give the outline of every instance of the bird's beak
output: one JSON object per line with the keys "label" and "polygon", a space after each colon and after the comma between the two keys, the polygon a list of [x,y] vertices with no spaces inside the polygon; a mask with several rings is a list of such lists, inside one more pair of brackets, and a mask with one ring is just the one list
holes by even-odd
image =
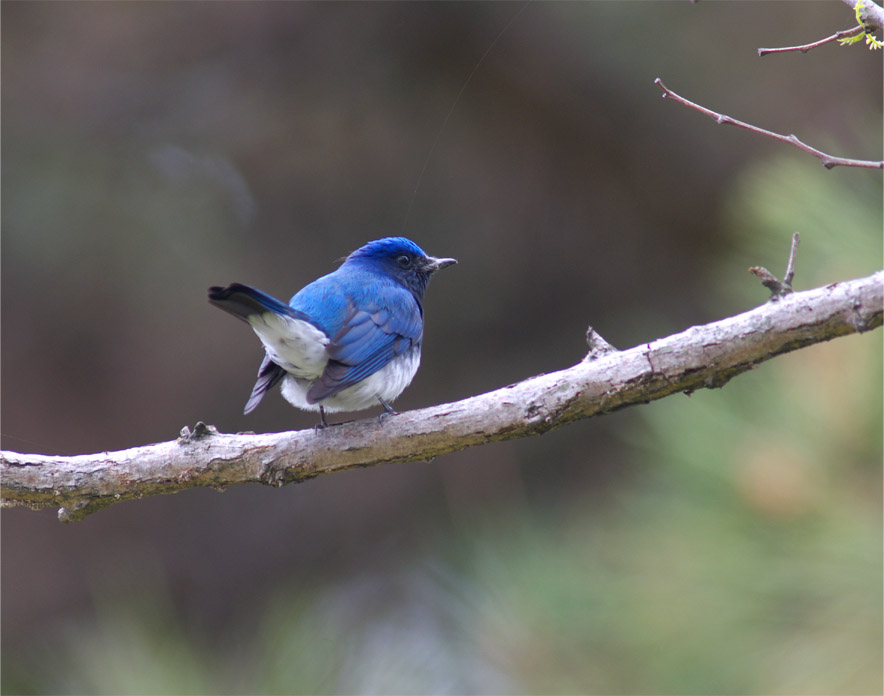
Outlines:
{"label": "bird's beak", "polygon": [[429,273],[433,273],[440,269],[456,264],[458,260],[451,258],[442,258],[428,257],[426,269]]}

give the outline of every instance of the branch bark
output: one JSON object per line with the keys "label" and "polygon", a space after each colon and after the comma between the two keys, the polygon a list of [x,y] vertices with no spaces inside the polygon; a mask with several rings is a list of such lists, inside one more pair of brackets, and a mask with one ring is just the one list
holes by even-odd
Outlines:
{"label": "branch bark", "polygon": [[860,17],[864,25],[875,30],[880,30],[884,29],[884,8],[883,8],[871,0],[841,0],[855,12],[858,4],[862,4],[860,11]]}
{"label": "branch bark", "polygon": [[75,456],[54,456],[0,452],[3,506],[23,505],[34,509],[59,506],[59,520],[72,522],[119,501],[170,493],[196,487],[210,487],[221,490],[232,484],[252,482],[278,486],[336,472],[394,462],[423,460],[481,444],[541,434],[580,419],[600,415],[681,392],[720,387],[735,376],[777,355],[834,338],[881,327],[884,310],[884,274],[884,270],[871,276],[785,296],[737,316],[701,326],[624,351],[615,351],[590,328],[587,336],[591,351],[581,362],[569,368],[456,402],[404,413],[380,422],[375,417],[324,429],[265,434],[222,434],[200,422],[192,432],[186,427],[177,440],[119,451]]}

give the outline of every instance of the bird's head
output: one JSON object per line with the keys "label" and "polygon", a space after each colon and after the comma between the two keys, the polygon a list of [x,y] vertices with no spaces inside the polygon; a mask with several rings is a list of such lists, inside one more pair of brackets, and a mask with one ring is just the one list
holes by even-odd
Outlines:
{"label": "bird's head", "polygon": [[366,264],[394,278],[414,292],[419,299],[423,296],[430,278],[436,270],[458,263],[454,258],[436,258],[428,255],[415,243],[405,237],[388,237],[370,242],[350,254],[345,263],[355,263]]}

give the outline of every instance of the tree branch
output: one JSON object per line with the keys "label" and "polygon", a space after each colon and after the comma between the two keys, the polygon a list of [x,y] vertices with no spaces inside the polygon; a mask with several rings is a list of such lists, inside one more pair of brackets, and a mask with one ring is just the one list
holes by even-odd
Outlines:
{"label": "tree branch", "polygon": [[880,43],[874,37],[874,32],[884,29],[884,9],[870,0],[840,0],[846,5],[852,9],[859,23],[857,26],[837,32],[823,39],[799,46],[784,46],[780,48],[758,48],[758,56],[765,56],[769,53],[786,53],[794,51],[805,53],[812,49],[834,41],[840,41],[844,43],[855,43],[851,41],[844,40],[867,33],[866,43],[870,44],[870,48],[880,48]]}
{"label": "tree branch", "polygon": [[842,0],[842,2],[851,8],[855,13],[857,10],[857,5],[862,5],[859,11],[859,17],[866,28],[874,30],[884,30],[884,8],[869,0]]}
{"label": "tree branch", "polygon": [[868,161],[831,156],[804,143],[793,134],[785,135],[778,134],[738,120],[703,107],[677,94],[666,87],[659,78],[655,78],[654,83],[660,87],[663,92],[663,98],[669,98],[708,116],[720,124],[733,125],[792,145],[817,157],[826,168],[830,169],[836,166],[844,166],[866,168],[884,168],[884,161]]}
{"label": "tree branch", "polygon": [[836,33],[821,40],[800,46],[773,48],[757,48],[758,55],[762,56],[772,53],[794,52],[799,51],[803,53],[830,42],[841,41],[864,34],[870,34],[875,31],[884,29],[884,9],[870,0],[841,0],[851,8],[859,21],[858,25]]}
{"label": "tree branch", "polygon": [[825,44],[856,36],[865,33],[865,29],[860,26],[855,26],[848,29],[840,31],[823,39],[810,43],[798,46],[769,48],[757,48],[758,56],[762,57],[768,54],[790,52],[800,52],[804,53]]}
{"label": "tree branch", "polygon": [[119,501],[169,493],[196,487],[211,487],[221,490],[232,484],[251,482],[280,486],[335,472],[393,462],[423,460],[486,443],[540,434],[580,419],[596,416],[679,392],[720,387],[735,376],[777,355],[840,336],[880,328],[884,311],[884,274],[884,270],[871,276],[786,296],[740,315],[698,327],[623,351],[615,351],[590,329],[591,350],[584,360],[569,368],[460,401],[409,412],[379,422],[374,417],[325,429],[265,434],[219,434],[213,427],[198,424],[193,432],[185,428],[177,440],[120,451],[76,456],[51,456],[0,452],[3,505],[38,508],[58,506],[61,521],[74,521]]}

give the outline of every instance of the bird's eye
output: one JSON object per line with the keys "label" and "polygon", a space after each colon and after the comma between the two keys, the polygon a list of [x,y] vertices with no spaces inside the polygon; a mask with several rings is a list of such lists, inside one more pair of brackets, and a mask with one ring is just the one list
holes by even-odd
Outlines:
{"label": "bird's eye", "polygon": [[407,255],[402,254],[397,258],[397,262],[400,266],[404,268],[408,268],[412,263],[411,258]]}

